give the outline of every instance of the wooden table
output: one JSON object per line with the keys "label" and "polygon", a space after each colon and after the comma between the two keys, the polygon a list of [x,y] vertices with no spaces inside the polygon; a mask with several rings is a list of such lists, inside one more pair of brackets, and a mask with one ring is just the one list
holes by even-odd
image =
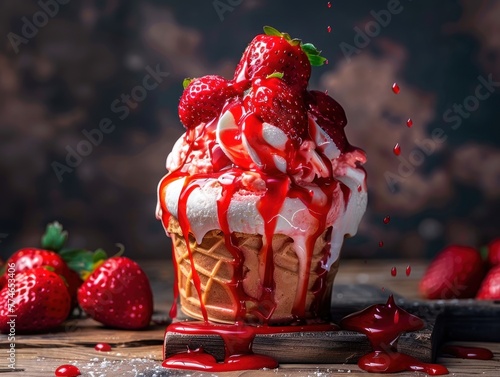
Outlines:
{"label": "wooden table", "polygon": [[[15,342],[16,370],[8,369],[7,351],[9,343],[4,335],[1,339],[0,373],[7,371],[6,375],[29,377],[46,376],[54,376],[55,369],[61,364],[75,364],[81,371],[83,376],[157,376],[215,376],[208,373],[168,370],[161,367],[162,355],[162,347],[165,325],[156,325],[144,331],[127,331],[106,329],[91,319],[69,319],[61,331],[40,335],[18,335]],[[424,263],[416,261],[343,261],[336,280],[337,284],[370,284],[385,290],[390,290],[407,298],[418,298],[417,284],[424,271]],[[275,370],[230,372],[219,374],[226,377],[241,376],[249,377],[256,376],[294,377],[305,376],[345,376],[347,372],[351,376],[374,376],[379,374],[369,374],[360,370],[356,364],[334,364],[308,365],[286,364]],[[453,376],[498,376],[500,369],[500,343],[470,342],[454,342],[461,345],[483,346],[494,352],[494,359],[489,361],[448,358],[440,357],[437,362],[445,365]],[[155,295],[156,319],[166,319],[172,298],[172,270],[166,258],[162,261],[149,261],[140,264],[150,277]],[[112,352],[99,352],[94,350],[94,345],[99,342],[109,342],[113,347]],[[406,372],[395,375],[421,376],[425,374],[414,372]],[[397,267],[398,273],[394,278],[389,271],[393,266]],[[411,276],[406,276],[405,270],[409,263],[412,268]]]}

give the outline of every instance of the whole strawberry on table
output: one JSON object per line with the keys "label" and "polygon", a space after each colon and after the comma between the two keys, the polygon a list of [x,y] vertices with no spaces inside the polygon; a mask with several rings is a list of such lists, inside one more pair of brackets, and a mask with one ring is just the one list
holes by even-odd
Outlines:
{"label": "whole strawberry on table", "polygon": [[138,264],[130,259],[119,255],[107,259],[106,253],[100,248],[94,252],[83,249],[69,249],[64,247],[69,234],[56,222],[48,225],[41,242],[41,247],[29,247],[21,249],[12,254],[2,267],[0,275],[0,331],[8,334],[14,322],[16,332],[24,333],[47,332],[56,329],[70,316],[72,309],[78,306],[89,316],[109,327],[128,329],[140,329],[149,326],[153,310],[153,296],[148,278]]}
{"label": "whole strawberry on table", "polygon": [[500,300],[500,238],[494,240],[480,250],[473,247],[456,245],[451,245],[442,250],[431,262],[420,282],[419,287],[422,296],[428,299],[453,299],[474,298],[482,300]]}

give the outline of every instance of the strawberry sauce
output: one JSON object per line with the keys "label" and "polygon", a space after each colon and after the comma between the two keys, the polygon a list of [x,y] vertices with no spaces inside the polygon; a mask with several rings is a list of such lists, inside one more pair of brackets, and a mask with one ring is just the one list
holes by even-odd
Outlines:
{"label": "strawberry sauce", "polygon": [[397,345],[400,335],[404,332],[408,332],[420,330],[424,327],[424,322],[419,318],[410,314],[401,308],[397,306],[392,295],[390,295],[386,304],[381,304],[373,305],[359,312],[344,317],[341,321],[341,326],[343,329],[360,332],[366,335],[372,347],[373,351],[361,357],[357,363],[360,368],[369,372],[388,373],[404,371],[421,371],[431,375],[437,375],[448,374],[448,370],[443,365],[425,363],[418,360],[411,356],[398,352]]}
{"label": "strawberry sauce", "polygon": [[167,368],[220,372],[250,369],[275,368],[279,365],[276,360],[268,356],[253,353],[252,344],[256,335],[263,334],[276,334],[294,332],[312,332],[337,331],[338,327],[331,324],[319,324],[296,326],[252,326],[240,322],[233,325],[215,324],[203,322],[178,322],[168,326],[166,331],[188,335],[218,335],[224,340],[225,361],[219,362],[210,354],[200,348],[176,354],[167,358],[162,365]]}
{"label": "strawberry sauce", "polygon": [[465,359],[470,359],[489,360],[493,358],[493,353],[488,349],[480,347],[468,347],[456,345],[445,345],[440,350],[442,355]]}
{"label": "strawberry sauce", "polygon": [[55,376],[62,377],[73,377],[80,376],[81,374],[80,370],[75,366],[70,364],[66,364],[58,367],[55,371]]}

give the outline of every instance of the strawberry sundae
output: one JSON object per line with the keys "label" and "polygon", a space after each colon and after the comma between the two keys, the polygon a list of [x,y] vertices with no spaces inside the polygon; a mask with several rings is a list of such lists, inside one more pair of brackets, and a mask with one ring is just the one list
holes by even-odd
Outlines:
{"label": "strawberry sundae", "polygon": [[176,272],[175,299],[180,296],[182,311],[190,317],[218,322],[277,323],[296,323],[328,316],[333,280],[338,268],[340,250],[344,237],[354,235],[367,205],[365,172],[361,165],[366,161],[365,152],[348,144],[344,130],[347,122],[343,109],[335,100],[323,92],[307,89],[312,65],[322,65],[325,60],[312,44],[304,43],[270,27],[264,27],[265,34],[256,36],[246,49],[231,80],[213,75],[184,80],[185,89],[180,100],[179,117],[186,130],[175,144],[167,159],[168,174],[159,183],[157,215],[173,243],[173,258]]}

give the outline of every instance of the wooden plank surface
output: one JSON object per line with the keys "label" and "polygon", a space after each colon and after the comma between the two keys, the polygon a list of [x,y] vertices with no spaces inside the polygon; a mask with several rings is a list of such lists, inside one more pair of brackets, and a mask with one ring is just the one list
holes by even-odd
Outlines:
{"label": "wooden plank surface", "polygon": [[[162,356],[162,345],[165,325],[154,326],[145,331],[125,331],[106,329],[92,320],[73,319],[57,332],[41,335],[20,335],[16,337],[16,361],[17,373],[6,369],[8,363],[5,351],[8,345],[5,337],[0,338],[0,346],[3,356],[0,356],[0,371],[10,371],[6,375],[29,377],[53,376],[57,366],[69,363],[77,365],[82,372],[82,376],[185,376],[186,372],[167,370],[161,367]],[[407,263],[388,261],[371,261],[367,263],[360,261],[345,261],[342,265],[336,282],[344,284],[366,284],[374,286],[382,292],[389,289],[408,299],[418,299],[417,287],[419,279],[425,267],[423,263],[412,262],[412,273],[408,278],[404,273],[392,278],[390,272],[391,266],[397,266],[398,271],[404,271]],[[288,377],[311,376],[343,376],[347,373],[354,376],[368,376],[354,364],[328,363],[319,365],[291,364],[282,363],[278,369],[270,371],[246,371],[220,374],[225,377],[278,376]],[[489,361],[456,359],[438,357],[438,361],[446,366],[454,376],[497,376],[500,369],[500,343],[476,342],[455,342],[456,344],[482,346],[494,351],[494,359]],[[165,317],[171,302],[171,288],[172,284],[170,267],[166,257],[164,262],[153,261],[141,264],[151,278],[155,297],[155,303],[158,317]],[[93,347],[96,342],[107,342],[113,345],[113,351],[106,353],[95,351]],[[214,376],[214,374],[190,373],[191,376]],[[400,373],[396,376],[415,376],[415,373]],[[334,297],[340,303],[343,297]],[[361,297],[360,302],[368,299]]]}

